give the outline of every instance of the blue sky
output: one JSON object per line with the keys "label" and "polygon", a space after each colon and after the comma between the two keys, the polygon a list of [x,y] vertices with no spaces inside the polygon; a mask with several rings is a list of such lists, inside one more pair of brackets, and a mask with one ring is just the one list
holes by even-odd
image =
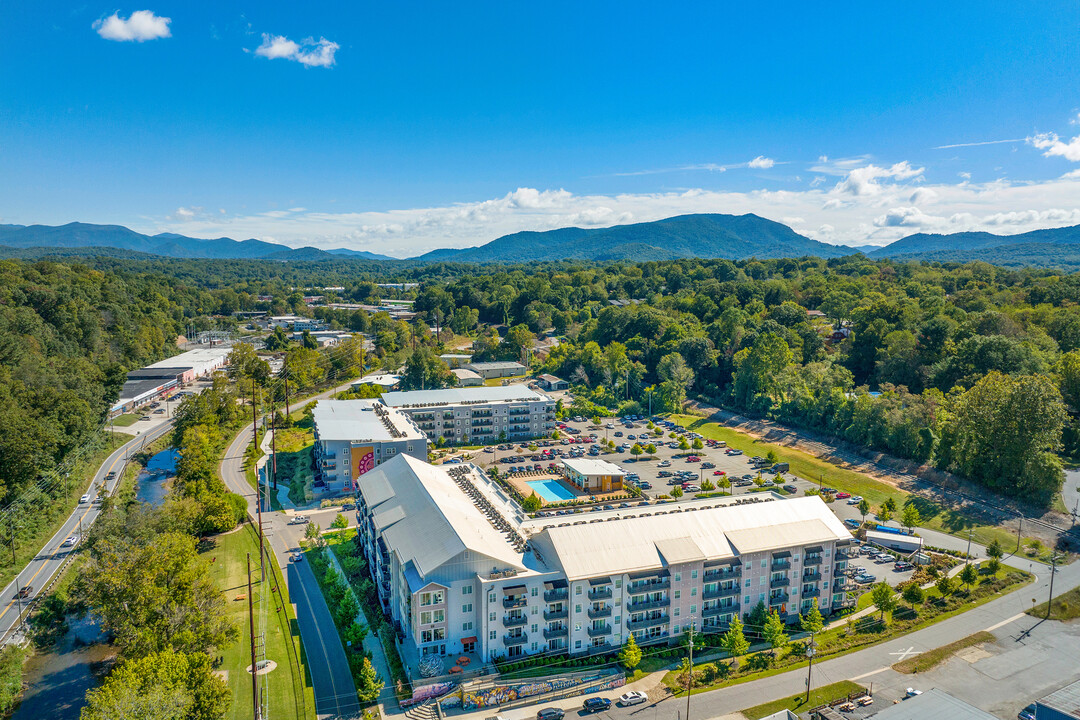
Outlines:
{"label": "blue sky", "polygon": [[5,39],[0,54],[0,222],[54,224],[78,220],[205,236],[260,237],[294,245],[347,246],[406,256],[435,247],[477,244],[514,230],[641,221],[686,212],[757,212],[827,242],[882,244],[912,232],[984,229],[1005,234],[1080,221],[1080,4],[1042,0],[1038,2],[852,3],[691,4],[651,3],[315,3],[155,2],[130,6],[38,2],[5,8]]}

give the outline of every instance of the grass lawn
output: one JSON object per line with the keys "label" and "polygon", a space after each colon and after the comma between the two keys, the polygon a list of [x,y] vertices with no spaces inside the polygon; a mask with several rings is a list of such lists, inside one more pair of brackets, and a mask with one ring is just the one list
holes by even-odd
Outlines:
{"label": "grass lawn", "polygon": [[805,702],[806,694],[801,692],[798,696],[784,698],[752,707],[741,711],[749,720],[757,720],[786,709],[798,714],[839,699],[846,698],[855,693],[865,692],[865,688],[853,682],[845,680],[810,690],[809,702]]}
{"label": "grass lawn", "polygon": [[910,502],[915,504],[922,518],[921,527],[967,538],[969,528],[974,542],[988,546],[995,538],[1006,548],[1016,547],[1016,535],[996,526],[982,524],[960,513],[945,509],[934,503],[858,472],[839,467],[808,453],[788,447],[758,441],[738,431],[693,415],[672,414],[669,419],[708,438],[726,441],[729,447],[742,450],[746,455],[766,455],[772,449],[781,462],[789,462],[791,473],[798,477],[865,497],[875,508],[891,496],[900,508]]}
{"label": "grass lawn", "polygon": [[[1075,588],[1053,599],[1053,609],[1050,615],[1051,620],[1066,621],[1080,618],[1080,588]],[[1047,603],[1043,603],[1026,612],[1034,617],[1043,618],[1047,617]]]}
{"label": "grass lawn", "polygon": [[521,382],[527,379],[527,375],[520,375],[522,376],[503,377],[486,379],[484,382],[484,386],[498,386],[502,385],[504,381],[515,383]]}
{"label": "grass lawn", "polygon": [[[219,651],[224,659],[220,669],[228,673],[227,682],[233,694],[233,701],[226,719],[231,720],[252,720],[253,714],[250,699],[251,680],[246,668],[250,666],[250,649],[248,633],[247,554],[252,554],[252,589],[258,634],[260,602],[264,588],[258,577],[258,538],[253,528],[247,523],[237,531],[211,538],[208,547],[200,553],[210,562],[211,576],[227,598],[227,609],[232,620],[241,630],[240,639]],[[274,593],[268,599],[265,633],[265,658],[278,664],[275,669],[264,677],[269,707],[273,709],[274,716],[291,720],[313,720],[315,716],[314,696],[301,653],[300,636],[285,585],[275,564],[271,562],[274,572],[265,591]]]}
{"label": "grass lawn", "polygon": [[140,414],[129,413],[118,416],[110,421],[111,424],[121,427],[128,427],[138,422],[141,416]]}
{"label": "grass lawn", "polygon": [[892,668],[898,672],[905,674],[913,674],[930,670],[959,651],[972,646],[986,642],[992,642],[996,639],[991,633],[984,631],[979,632],[957,641],[923,653],[912,658],[893,664]]}
{"label": "grass lawn", "polygon": [[21,526],[15,536],[15,560],[13,564],[9,534],[0,535],[0,588],[14,579],[18,571],[22,570],[31,559],[41,552],[48,541],[60,528],[76,507],[80,496],[85,493],[91,478],[114,450],[132,438],[128,434],[102,432],[102,444],[74,466],[67,481],[55,491],[56,495],[42,502],[35,502],[33,507],[22,513],[20,520]]}

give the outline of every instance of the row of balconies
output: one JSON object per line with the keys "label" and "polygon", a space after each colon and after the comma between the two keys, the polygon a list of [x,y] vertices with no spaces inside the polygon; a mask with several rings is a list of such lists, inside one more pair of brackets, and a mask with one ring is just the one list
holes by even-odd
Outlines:
{"label": "row of balconies", "polygon": [[711,617],[727,613],[734,613],[739,611],[740,604],[736,602],[728,605],[719,605],[712,607],[702,607],[702,617]]}
{"label": "row of balconies", "polygon": [[668,589],[670,586],[670,577],[665,577],[652,580],[642,581],[632,581],[627,589],[630,594],[640,594]]}
{"label": "row of balconies", "polygon": [[646,617],[641,619],[628,621],[627,626],[631,631],[652,627],[669,623],[669,618],[665,613],[652,616]]}
{"label": "row of balconies", "polygon": [[701,596],[705,599],[709,599],[728,597],[738,595],[740,592],[740,588],[737,584],[730,587],[719,587],[713,590],[704,590]]}
{"label": "row of balconies", "polygon": [[807,566],[819,565],[823,562],[823,558],[821,554],[813,554],[811,555],[806,555],[803,563],[804,567]]}
{"label": "row of balconies", "polygon": [[625,605],[630,612],[638,611],[642,611],[667,607],[670,605],[670,598],[664,596],[663,598],[645,601],[629,602]]}
{"label": "row of balconies", "polygon": [[610,585],[602,587],[594,588],[589,590],[588,595],[589,600],[595,600],[610,599],[614,593]]}
{"label": "row of balconies", "polygon": [[737,579],[742,577],[741,567],[736,567],[730,566],[730,569],[722,570],[716,569],[706,570],[703,574],[703,581],[706,582],[720,581],[728,579]]}

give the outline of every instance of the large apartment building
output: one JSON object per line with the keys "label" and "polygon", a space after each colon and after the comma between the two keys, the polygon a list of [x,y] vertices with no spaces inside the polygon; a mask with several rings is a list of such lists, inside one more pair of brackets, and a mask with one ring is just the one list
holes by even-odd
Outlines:
{"label": "large apartment building", "polygon": [[383,393],[382,400],[386,405],[409,415],[432,440],[442,437],[448,442],[481,444],[507,440],[519,440],[549,435],[556,427],[555,400],[522,384],[513,384],[508,386],[455,388]]}
{"label": "large apartment building", "polygon": [[843,572],[851,536],[819,497],[784,499],[768,492],[748,498],[727,497],[596,512],[587,515],[530,518],[475,466],[467,465],[435,467],[407,456],[395,459],[359,479],[358,539],[369,562],[384,608],[407,638],[408,655],[478,653],[483,659],[565,651],[572,655],[609,652],[619,648],[631,633],[642,644],[675,642],[687,629],[723,628],[735,615],[749,613],[760,601],[790,621],[816,601],[825,615],[846,604]]}
{"label": "large apartment building", "polygon": [[383,405],[377,400],[320,400],[313,410],[315,445],[316,479],[324,482],[332,489],[354,489],[357,478],[397,456],[404,454],[426,461],[428,445],[427,437],[408,415]]}

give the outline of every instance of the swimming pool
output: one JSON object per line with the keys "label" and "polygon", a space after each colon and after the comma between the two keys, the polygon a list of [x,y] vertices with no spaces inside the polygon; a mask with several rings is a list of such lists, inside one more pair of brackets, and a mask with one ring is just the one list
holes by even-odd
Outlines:
{"label": "swimming pool", "polygon": [[526,484],[535,491],[540,498],[547,502],[560,502],[574,499],[576,496],[556,479],[530,480]]}

